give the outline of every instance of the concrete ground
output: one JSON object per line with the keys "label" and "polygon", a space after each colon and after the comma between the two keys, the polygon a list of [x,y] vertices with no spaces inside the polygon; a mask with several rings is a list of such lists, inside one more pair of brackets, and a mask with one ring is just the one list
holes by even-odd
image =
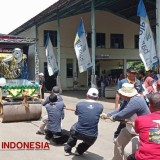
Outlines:
{"label": "concrete ground", "polygon": [[[90,147],[86,153],[82,156],[73,156],[75,155],[68,156],[64,156],[64,153],[63,146],[55,146],[54,144],[50,144],[49,146],[49,150],[39,149],[41,150],[28,150],[2,149],[2,143],[5,142],[43,142],[43,144],[48,141],[44,140],[44,135],[37,135],[36,132],[38,129],[39,124],[40,126],[40,119],[39,121],[23,122],[1,123],[0,124],[0,159],[3,160],[12,160],[10,159],[17,160],[82,160],[80,159],[87,160],[111,160],[113,155],[113,150],[114,146],[113,141],[113,134],[117,127],[118,123],[109,121],[109,120],[103,121],[105,120],[100,120],[99,125],[99,135],[97,140],[94,145]],[[85,99],[86,91],[64,91],[62,96],[67,107],[74,108],[76,103],[84,100]],[[65,118],[63,121],[63,128],[69,130],[72,125],[77,121],[77,116],[73,114],[75,113],[72,111],[65,110]],[[106,112],[110,111],[115,108],[114,107],[114,99],[110,99],[100,98],[98,101],[104,105],[104,112]],[[43,106],[42,115],[42,116],[46,114],[45,108]],[[46,96],[50,93],[46,93],[45,96]],[[75,148],[73,148],[73,153],[75,150]]]}

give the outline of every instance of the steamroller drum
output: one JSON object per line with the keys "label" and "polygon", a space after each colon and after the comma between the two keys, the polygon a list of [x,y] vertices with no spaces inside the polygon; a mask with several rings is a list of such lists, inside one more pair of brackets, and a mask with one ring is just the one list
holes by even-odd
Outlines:
{"label": "steamroller drum", "polygon": [[3,105],[3,113],[1,115],[1,121],[2,123],[9,122],[17,122],[24,121],[39,120],[41,117],[42,110],[42,106],[40,101],[32,102],[34,101],[28,101],[29,105],[29,107],[26,107],[22,105],[22,102],[5,102]]}

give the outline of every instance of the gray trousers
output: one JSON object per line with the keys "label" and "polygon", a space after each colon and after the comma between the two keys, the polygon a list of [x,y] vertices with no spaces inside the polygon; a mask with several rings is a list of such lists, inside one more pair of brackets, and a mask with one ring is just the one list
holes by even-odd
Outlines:
{"label": "gray trousers", "polygon": [[138,150],[139,144],[139,136],[135,136],[135,138],[134,136],[126,146],[124,149],[124,160],[127,160],[128,156],[134,153]]}
{"label": "gray trousers", "polygon": [[[128,130],[127,131],[126,127],[122,129],[115,142],[114,151],[114,155],[112,159],[113,160],[123,160],[124,154],[124,150],[127,145],[134,136],[135,135],[130,134]],[[128,150],[125,150],[127,154],[128,153],[129,155],[129,151],[132,150],[132,147],[130,144],[128,147]],[[129,148],[130,146],[131,148]]]}

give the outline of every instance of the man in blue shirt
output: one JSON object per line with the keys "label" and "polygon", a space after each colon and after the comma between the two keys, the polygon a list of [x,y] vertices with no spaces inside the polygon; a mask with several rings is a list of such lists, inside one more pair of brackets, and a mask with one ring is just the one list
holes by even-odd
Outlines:
{"label": "man in blue shirt", "polygon": [[103,110],[103,105],[97,102],[99,93],[97,89],[95,88],[90,88],[87,93],[87,100],[79,103],[76,105],[76,109],[75,114],[78,115],[78,122],[74,124],[71,128],[70,132],[70,136],[68,140],[66,146],[65,144],[64,149],[66,154],[64,155],[70,155],[71,153],[72,148],[76,145],[77,141],[78,140],[82,140],[82,143],[78,144],[75,154],[78,155],[82,155],[89,147],[93,145],[97,138],[98,134],[98,125],[100,116]]}
{"label": "man in blue shirt", "polygon": [[[136,78],[137,72],[135,68],[131,67],[127,69],[127,77],[123,79],[120,81],[119,81],[117,90],[120,90],[118,89],[122,88],[123,83],[129,83],[134,84],[134,86],[137,90],[139,94],[143,94],[142,93],[144,90],[142,86],[142,83]],[[118,109],[118,105],[120,100],[120,96],[118,92],[116,94],[115,104],[115,108],[116,110]]]}
{"label": "man in blue shirt", "polygon": [[[138,116],[145,115],[150,113],[149,109],[146,103],[144,98],[139,95],[133,84],[125,83],[122,86],[122,88],[118,90],[118,92],[124,101],[128,101],[127,102],[123,109],[116,112],[108,113],[107,116],[108,118],[109,116],[112,121],[124,121],[127,119],[134,122],[135,118]],[[126,127],[121,130],[115,142],[114,152],[114,156],[112,160],[123,160],[123,152],[125,147],[131,139],[132,137],[136,135],[136,134],[133,127],[130,125],[126,125]]]}
{"label": "man in blue shirt", "polygon": [[[42,117],[42,121],[39,127],[39,129],[36,133],[36,134],[40,134],[44,135],[45,133],[45,128],[48,122],[48,115],[46,115]],[[63,100],[60,94],[60,88],[58,86],[54,86],[52,89],[52,93],[53,93],[57,96],[57,100],[58,102],[63,101]],[[49,99],[50,95],[48,96],[47,96],[45,100],[43,101],[45,102],[42,102],[43,107],[44,106],[49,103],[50,103]],[[65,109],[65,104],[64,107]]]}
{"label": "man in blue shirt", "polygon": [[[143,96],[143,94],[142,94],[144,90],[142,86],[142,85],[141,81],[136,78],[137,72],[135,68],[131,67],[127,69],[127,77],[123,79],[120,82],[119,80],[118,86],[118,90],[122,88],[122,85],[125,83],[133,84],[138,93]],[[120,107],[119,109],[118,106],[120,99],[120,95],[117,90],[116,96],[115,103],[115,110],[122,110],[126,105],[127,101],[122,100]],[[120,123],[117,129],[114,134],[114,141],[119,134],[121,130],[121,129],[125,127],[125,124],[124,123]]]}
{"label": "man in blue shirt", "polygon": [[45,107],[47,111],[48,116],[48,120],[46,134],[45,138],[48,140],[52,139],[56,144],[64,144],[62,143],[68,142],[67,141],[69,137],[69,132],[65,130],[62,130],[61,126],[61,122],[63,118],[64,120],[64,105],[63,101],[57,102],[58,99],[56,94],[52,93],[49,97],[49,102],[51,103],[46,104]]}

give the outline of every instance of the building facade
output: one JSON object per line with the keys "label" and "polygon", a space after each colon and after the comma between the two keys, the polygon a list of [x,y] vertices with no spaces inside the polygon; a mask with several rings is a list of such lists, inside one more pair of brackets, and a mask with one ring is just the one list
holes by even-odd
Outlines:
{"label": "building facade", "polygon": [[[113,14],[109,12],[103,11],[96,11],[95,18],[95,34],[96,32],[95,49],[95,71],[96,75],[100,76],[103,72],[114,77],[118,77],[120,73],[126,73],[127,62],[133,60],[140,60],[138,46],[138,41],[139,25],[126,19],[120,17]],[[75,79],[78,81],[78,87],[84,88],[89,86],[90,84],[91,71],[85,72],[80,74],[78,70],[78,66],[75,52],[74,47],[74,41],[79,23],[81,18],[83,18],[88,44],[91,56],[92,56],[91,49],[91,31],[92,33],[91,24],[91,12],[81,14],[72,16],[66,18],[60,19],[60,80],[62,89],[66,90],[71,88],[72,90]],[[30,46],[28,54],[28,67],[30,79],[35,79],[35,49],[38,54],[39,64],[39,72],[44,72],[46,79],[47,90],[50,90],[56,83],[56,76],[49,77],[46,66],[47,65],[47,61],[45,53],[45,46],[46,36],[48,32],[50,35],[56,58],[57,58],[58,49],[57,46],[57,33],[58,25],[57,20],[53,20],[45,23],[38,26],[33,26],[22,32],[18,34],[20,36],[33,38],[37,38],[36,50],[34,45]]]}

